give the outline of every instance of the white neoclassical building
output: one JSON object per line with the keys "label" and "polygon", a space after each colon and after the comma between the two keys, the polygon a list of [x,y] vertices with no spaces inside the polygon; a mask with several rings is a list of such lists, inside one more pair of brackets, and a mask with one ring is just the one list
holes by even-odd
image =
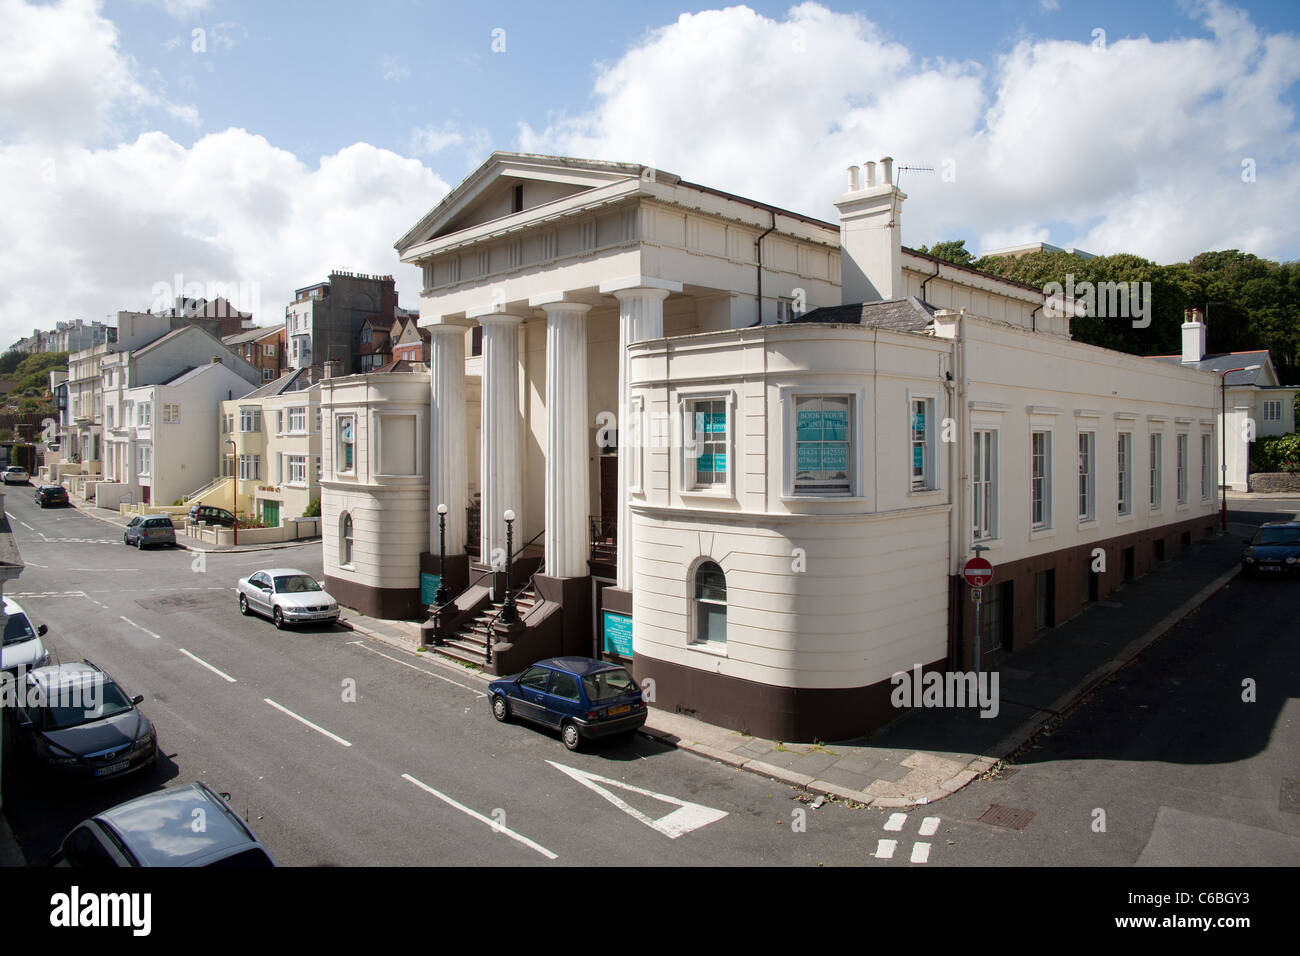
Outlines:
{"label": "white neoclassical building", "polygon": [[[977,639],[959,570],[977,543],[997,568],[983,605],[980,645],[991,656],[1017,649],[1213,527],[1217,380],[1209,373],[1075,343],[1069,336],[1070,302],[1050,309],[1043,291],[938,260],[901,246],[898,228],[904,200],[888,159],[853,169],[834,224],[630,164],[496,152],[397,242],[402,260],[423,270],[420,324],[433,334],[423,418],[412,418],[412,374],[349,376],[323,386],[325,559],[330,585],[363,610],[382,611],[427,605],[445,543],[446,581],[456,601],[438,616],[448,654],[473,657],[492,619],[493,670],[506,673],[554,653],[596,654],[628,661],[638,679],[653,678],[658,706],[781,740],[858,735],[891,717],[889,676],[909,667],[964,668]],[[501,625],[508,512],[513,514],[511,589],[527,588],[521,624]],[[411,430],[420,432],[394,475],[379,451]],[[446,505],[446,539],[440,539],[438,505]]]}

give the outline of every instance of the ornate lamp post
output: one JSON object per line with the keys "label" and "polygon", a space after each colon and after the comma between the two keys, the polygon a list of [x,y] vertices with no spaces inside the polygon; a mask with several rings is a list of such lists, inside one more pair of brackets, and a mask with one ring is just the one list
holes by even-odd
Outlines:
{"label": "ornate lamp post", "polygon": [[506,584],[506,596],[500,616],[500,622],[505,625],[513,625],[519,620],[512,590],[511,574],[513,559],[513,523],[516,517],[513,510],[508,510],[503,514],[507,527]]}
{"label": "ornate lamp post", "polygon": [[1226,376],[1236,371],[1256,371],[1262,366],[1256,365],[1251,366],[1229,369],[1221,373],[1221,416],[1220,421],[1221,443],[1221,529],[1222,533],[1227,533],[1227,505],[1226,501],[1227,481],[1226,450]]}
{"label": "ornate lamp post", "polygon": [[439,518],[439,584],[435,596],[435,604],[440,607],[449,601],[449,592],[445,582],[445,525],[448,509],[446,504],[440,504],[436,507]]}

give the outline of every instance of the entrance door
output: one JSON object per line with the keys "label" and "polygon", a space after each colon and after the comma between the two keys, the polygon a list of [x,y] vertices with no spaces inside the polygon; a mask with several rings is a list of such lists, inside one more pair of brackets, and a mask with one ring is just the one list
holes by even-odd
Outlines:
{"label": "entrance door", "polygon": [[600,468],[599,479],[600,505],[599,526],[592,529],[593,559],[614,562],[617,554],[618,489],[618,459],[616,453],[603,455],[599,458]]}
{"label": "entrance door", "polygon": [[270,527],[278,527],[280,523],[280,502],[267,500],[263,502],[263,519],[266,525]]}

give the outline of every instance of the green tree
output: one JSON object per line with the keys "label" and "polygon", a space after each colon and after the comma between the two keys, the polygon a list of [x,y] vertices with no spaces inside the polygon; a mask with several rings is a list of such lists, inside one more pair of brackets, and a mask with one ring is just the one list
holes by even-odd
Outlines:
{"label": "green tree", "polygon": [[960,239],[936,243],[932,248],[922,246],[918,251],[932,256],[939,259],[960,265],[969,266],[975,260],[975,256],[965,248],[965,239]]}

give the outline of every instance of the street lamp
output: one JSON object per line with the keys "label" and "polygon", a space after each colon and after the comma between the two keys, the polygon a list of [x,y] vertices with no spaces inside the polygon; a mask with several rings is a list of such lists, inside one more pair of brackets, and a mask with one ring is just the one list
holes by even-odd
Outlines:
{"label": "street lamp", "polygon": [[517,611],[512,591],[511,575],[513,544],[513,523],[516,516],[512,509],[504,512],[504,517],[507,527],[506,584],[506,594],[504,604],[500,616],[501,624],[512,625],[518,622]]}
{"label": "street lamp", "polygon": [[439,524],[439,584],[435,597],[435,604],[440,607],[449,601],[448,589],[445,582],[445,524],[448,511],[446,504],[438,504],[437,509]]}
{"label": "street lamp", "polygon": [[238,460],[236,442],[228,437],[225,441],[232,449],[230,453],[231,461],[232,495],[232,511],[234,522],[232,529],[233,544],[237,546],[238,542],[238,525],[239,521],[238,502]]}
{"label": "street lamp", "polygon": [[1221,532],[1227,533],[1227,504],[1226,500],[1227,482],[1226,449],[1226,376],[1234,372],[1243,371],[1254,371],[1260,369],[1260,364],[1236,368],[1226,370],[1221,373],[1221,414],[1220,421],[1221,443]]}

